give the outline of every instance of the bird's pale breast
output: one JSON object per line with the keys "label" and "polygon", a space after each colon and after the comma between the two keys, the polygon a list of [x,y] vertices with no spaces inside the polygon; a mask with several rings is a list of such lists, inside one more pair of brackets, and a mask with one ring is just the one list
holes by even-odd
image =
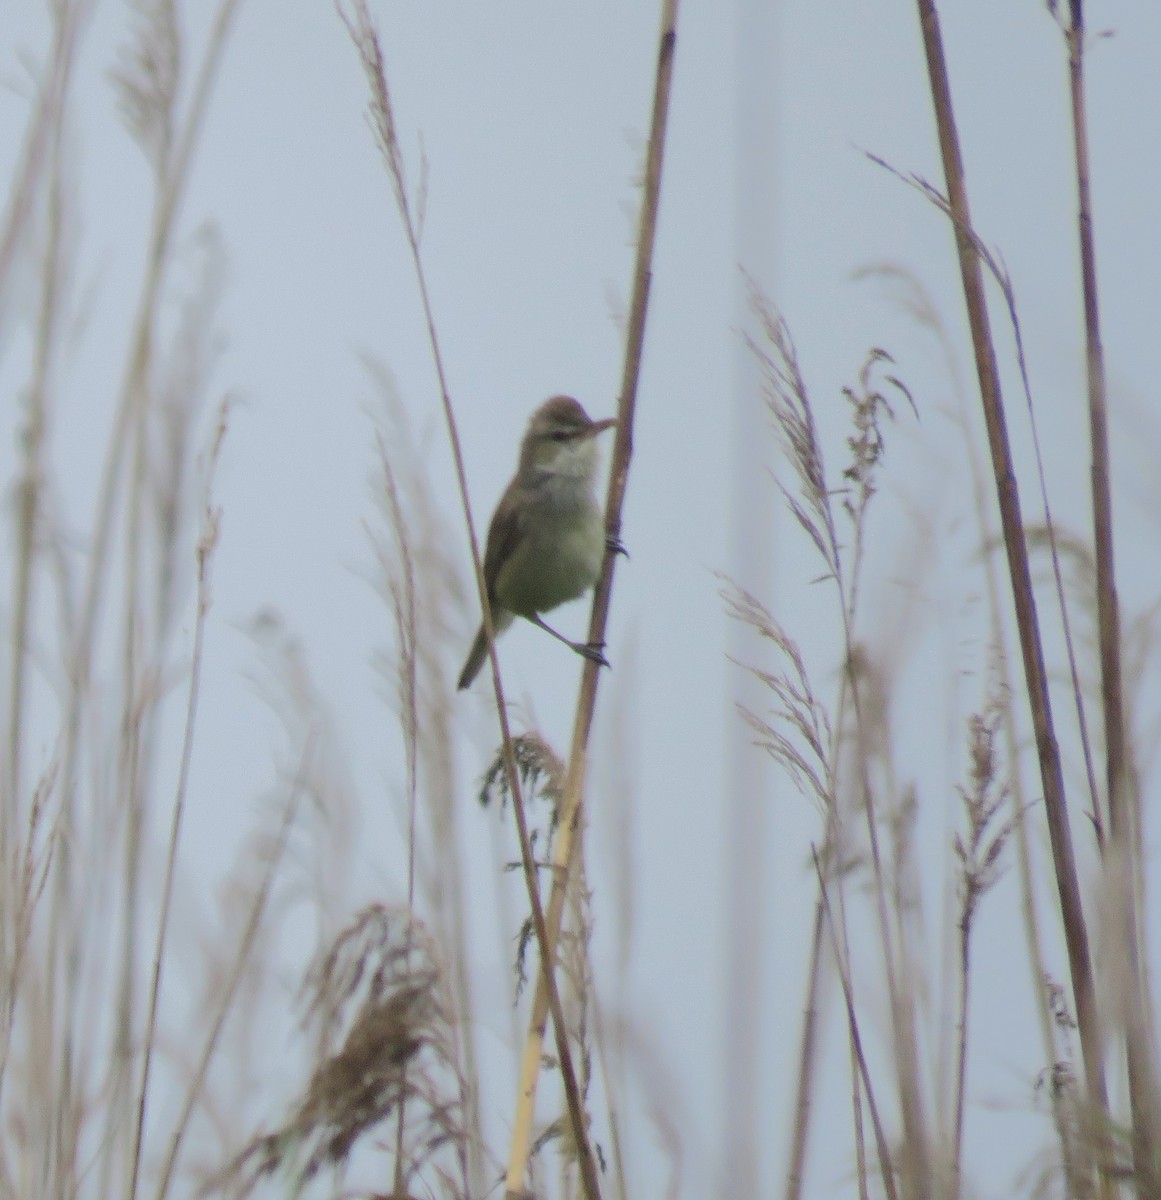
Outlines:
{"label": "bird's pale breast", "polygon": [[599,574],[604,552],[604,532],[599,510],[590,492],[586,488],[583,498],[567,504],[549,503],[542,507],[535,520],[526,523],[526,533],[498,574],[495,587],[495,597],[503,607],[521,616],[546,612],[581,595],[594,585]]}

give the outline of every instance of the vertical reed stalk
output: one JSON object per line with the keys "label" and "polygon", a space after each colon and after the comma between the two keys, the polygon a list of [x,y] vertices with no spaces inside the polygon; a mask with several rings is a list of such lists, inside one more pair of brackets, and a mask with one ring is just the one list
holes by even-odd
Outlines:
{"label": "vertical reed stalk", "polygon": [[1115,570],[1106,383],[1097,286],[1084,76],[1085,29],[1083,0],[1070,0],[1070,21],[1066,32],[1078,201],[1078,235],[1082,277],[1091,449],[1091,480],[1102,698],[1106,749],[1106,787],[1112,852],[1106,873],[1127,977],[1123,990],[1126,1049],[1136,1182],[1141,1195],[1154,1196],[1161,1192],[1158,1139],[1161,1135],[1161,1108],[1140,951],[1137,897],[1141,869],[1138,810],[1128,771],[1121,664],[1121,633]]}
{"label": "vertical reed stalk", "polygon": [[467,485],[461,445],[421,255],[419,228],[408,193],[380,42],[364,0],[353,0],[350,16],[339,2],[339,13],[357,50],[371,89],[370,111],[372,126],[387,167],[414,269],[440,393],[487,638],[502,739],[502,755],[514,813],[534,929],[541,957],[540,979],[545,985],[553,1018],[557,1052],[586,1200],[600,1200],[600,1186],[582,1099],[553,970],[555,940],[549,936],[539,890],[537,867],[532,851],[519,775],[516,765],[495,644],[494,627]]}
{"label": "vertical reed stalk", "polygon": [[895,1173],[889,1144],[879,1112],[866,1059],[863,1051],[858,1019],[850,977],[846,966],[830,904],[827,886],[817,851],[812,846],[812,856],[819,887],[820,900],[825,916],[845,1001],[848,1021],[848,1031],[857,1068],[853,1082],[857,1100],[860,1081],[867,1099],[880,1167],[880,1177],[887,1200],[899,1200],[895,1184]]}
{"label": "vertical reed stalk", "polygon": [[1069,961],[1089,1100],[1096,1111],[1107,1116],[1108,1108],[1099,1023],[1086,922],[1084,916],[1070,831],[1060,756],[1053,724],[1046,671],[1024,534],[1017,483],[1008,439],[995,352],[986,307],[981,265],[972,230],[963,166],[935,0],[916,0],[924,48],[971,335],[1012,588],[1022,658],[1040,766],[1047,821]]}
{"label": "vertical reed stalk", "polygon": [[[618,416],[605,511],[609,545],[619,542],[622,509],[632,452],[633,425],[652,273],[652,259],[656,234],[665,141],[676,43],[678,0],[663,0],[650,130]],[[550,972],[538,977],[521,1067],[518,1101],[510,1144],[506,1187],[509,1196],[520,1195],[531,1145],[531,1131],[549,1006],[545,986],[555,966],[555,948],[559,934],[576,838],[581,827],[586,756],[595,706],[598,677],[597,664],[585,662],[576,713],[560,823],[554,849],[552,886],[547,911],[547,942],[545,950]],[[617,554],[609,549],[595,591],[587,641],[594,644],[604,640]]]}
{"label": "vertical reed stalk", "polygon": [[210,500],[213,475],[226,432],[227,411],[223,404],[210,450],[205,505],[203,512],[204,527],[196,548],[197,576],[196,610],[190,673],[178,775],[168,840],[161,909],[156,936],[143,1049],[143,1062],[137,1102],[132,1148],[129,1194],[130,1200],[136,1200],[143,1150],[152,1060],[154,1051],[178,852],[181,838],[200,695],[206,620],[211,602],[210,568],[220,529],[220,511]]}

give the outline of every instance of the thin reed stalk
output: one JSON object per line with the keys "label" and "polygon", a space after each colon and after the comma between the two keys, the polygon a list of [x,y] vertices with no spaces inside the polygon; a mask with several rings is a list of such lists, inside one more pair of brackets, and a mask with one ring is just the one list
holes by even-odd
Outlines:
{"label": "thin reed stalk", "polygon": [[27,229],[27,223],[36,201],[41,175],[64,116],[64,105],[71,82],[80,32],[95,0],[61,0],[50,8],[53,25],[51,49],[44,80],[37,90],[35,104],[18,161],[12,174],[12,182],[0,229],[0,290],[4,287]]}
{"label": "thin reed stalk", "polygon": [[[141,8],[143,32],[116,77],[130,126],[149,156],[154,172],[153,209],[146,258],[113,425],[106,447],[89,540],[82,601],[68,621],[69,686],[66,695],[61,763],[61,831],[52,886],[52,905],[46,949],[45,1016],[49,1027],[60,1031],[49,1049],[56,1096],[48,1131],[49,1157],[60,1180],[78,1170],[85,1075],[93,1054],[77,1024],[88,1010],[84,995],[87,960],[97,947],[76,919],[78,894],[86,882],[75,874],[75,853],[84,836],[78,828],[78,798],[86,754],[84,722],[105,593],[110,585],[118,505],[124,491],[126,455],[132,452],[149,395],[160,308],[180,206],[237,0],[220,1],[181,123],[175,119],[177,77],[174,56],[153,58],[149,39],[172,16]],[[119,900],[122,943],[119,995],[116,1002],[118,1030],[107,1100],[101,1111],[106,1125],[104,1144],[111,1149],[98,1160],[98,1187],[113,1187],[114,1147],[121,1151],[125,1187],[131,1172],[133,1118],[129,1073],[134,1042],[132,1000],[139,859],[138,815],[121,811],[115,803],[107,815],[115,828],[126,816],[125,887]],[[117,768],[128,773],[127,806],[140,806],[138,755],[135,749],[122,754]],[[131,706],[122,750],[141,734],[144,708],[153,699],[138,692],[139,703]],[[98,933],[110,927],[109,921],[95,923]],[[137,580],[130,576],[126,586],[133,592]],[[158,74],[159,62],[174,69]]]}
{"label": "thin reed stalk", "polygon": [[[889,996],[897,1080],[907,1154],[900,1164],[906,1195],[920,1197],[929,1194],[930,1158],[918,1067],[913,1003],[900,987],[895,938],[888,912],[886,868],[880,848],[878,804],[871,780],[872,737],[864,691],[873,699],[874,675],[854,636],[867,509],[874,492],[874,476],[884,448],[880,424],[883,412],[892,413],[890,403],[872,376],[877,365],[891,360],[881,349],[870,352],[860,372],[857,385],[843,390],[853,410],[854,437],[847,439],[852,458],[842,477],[851,485],[841,506],[853,528],[854,546],[848,553],[840,538],[833,503],[834,488],[829,484],[809,395],[789,330],[756,287],[752,287],[751,307],[761,321],[764,344],[747,339],[761,365],[767,398],[785,453],[798,481],[798,494],[781,487],[786,503],[826,564],[823,578],[833,583],[839,604],[844,659],[837,709],[839,717],[829,734],[830,746],[816,752],[827,766],[827,787],[819,797],[827,817],[825,849],[828,859],[842,855],[841,816],[838,804],[837,756],[849,709],[854,745],[854,784],[867,834],[875,912]],[[836,875],[841,953],[850,976],[845,899],[841,872]],[[898,379],[889,375],[886,380],[910,402],[910,396]],[[860,1111],[855,1095],[856,1142],[861,1138]],[[788,640],[784,636],[775,643],[785,650]],[[764,622],[746,617],[762,631]],[[799,1106],[799,1120],[808,1111]],[[859,1068],[852,1059],[853,1076]],[[785,761],[784,750],[775,755]]]}
{"label": "thin reed stalk", "polygon": [[[817,851],[812,846],[812,855],[822,904],[845,1000],[849,1034],[858,1069],[854,1081],[855,1089],[861,1083],[867,1102],[875,1137],[881,1180],[887,1200],[899,1200],[895,1184],[895,1170],[889,1145],[881,1119],[863,1049],[856,1006],[844,957],[840,950],[838,937],[829,899],[827,885]],[[860,1171],[860,1182],[864,1177]]]}
{"label": "thin reed stalk", "polygon": [[1161,1195],[1161,1100],[1141,952],[1137,896],[1142,869],[1139,814],[1127,756],[1121,658],[1121,627],[1115,570],[1107,396],[1097,280],[1088,143],[1084,64],[1086,30],[1083,0],[1070,0],[1066,33],[1078,204],[1078,237],[1082,279],[1091,453],[1091,489],[1103,716],[1105,739],[1107,800],[1112,851],[1111,870],[1106,872],[1127,979],[1123,988],[1125,1040],[1131,1114],[1134,1170],[1141,1195]]}
{"label": "thin reed stalk", "polygon": [[[882,958],[888,992],[899,1095],[906,1150],[903,1178],[907,1196],[920,1200],[931,1194],[931,1174],[924,1109],[919,1089],[919,1075],[911,996],[900,987],[900,976],[887,908],[886,875],[879,840],[878,804],[870,774],[871,747],[868,742],[869,731],[863,698],[860,659],[854,636],[854,610],[850,607],[853,591],[844,580],[839,543],[827,503],[827,528],[843,622],[844,668],[856,739],[855,753],[858,792],[866,826],[871,862],[871,871]],[[845,910],[841,910],[843,921],[844,947],[846,943]]]}
{"label": "thin reed stalk", "polygon": [[[80,705],[87,692],[93,648],[107,577],[115,511],[124,474],[123,455],[133,441],[128,435],[146,395],[160,297],[167,270],[177,217],[218,69],[240,0],[220,0],[191,96],[188,112],[169,153],[160,165],[146,268],[115,419],[96,503],[91,549],[76,646],[75,678],[69,723],[70,742],[76,742]],[[66,774],[70,779],[75,767],[76,746],[71,744]]]}
{"label": "thin reed stalk", "polygon": [[23,435],[23,475],[18,492],[17,545],[13,583],[8,745],[8,802],[0,819],[0,861],[7,861],[9,822],[18,817],[21,793],[27,667],[32,614],[35,602],[36,560],[44,499],[46,440],[52,393],[54,360],[64,311],[63,296],[67,266],[65,247],[66,196],[63,166],[64,115],[72,77],[71,57],[75,41],[68,23],[76,19],[73,9],[62,5],[55,14],[59,32],[54,40],[54,62],[43,90],[52,118],[45,131],[49,169],[46,187],[46,230],[40,301],[37,314],[33,374],[28,391],[27,414]]}
{"label": "thin reed stalk", "polygon": [[350,15],[339,0],[338,10],[359,56],[371,89],[370,116],[377,141],[386,164],[413,265],[438,382],[445,423],[453,456],[463,514],[477,583],[493,677],[502,742],[502,753],[520,845],[522,864],[541,961],[538,978],[544,981],[553,1018],[559,1062],[586,1200],[600,1200],[600,1184],[558,990],[554,981],[554,938],[550,938],[539,893],[539,885],[513,747],[495,644],[494,627],[468,490],[463,455],[420,249],[420,226],[409,198],[379,37],[364,0],[352,0]]}
{"label": "thin reed stalk", "polygon": [[[404,415],[393,394],[393,384],[380,366],[367,364],[389,406],[390,426],[376,432],[384,486],[377,489],[391,538],[376,534],[372,540],[381,571],[379,587],[393,613],[399,649],[395,665],[404,736],[415,735],[415,782],[424,781],[422,797],[427,824],[425,845],[435,857],[422,874],[429,922],[439,928],[455,1005],[459,1057],[457,1075],[462,1087],[464,1120],[472,1135],[468,1141],[472,1195],[486,1188],[472,1004],[469,945],[464,893],[464,865],[461,859],[450,721],[454,710],[446,656],[450,628],[447,610],[457,591],[448,557],[455,538],[434,509],[420,449],[413,445]],[[416,823],[413,854],[420,852],[419,809],[413,814],[408,796],[408,824]],[[415,659],[410,667],[402,660],[409,644]],[[405,713],[414,689],[415,717]],[[413,610],[413,620],[402,615]],[[403,578],[410,570],[412,583]]]}
{"label": "thin reed stalk", "polygon": [[[27,241],[31,214],[42,196],[47,216],[42,281],[35,331],[33,376],[28,389],[27,418],[23,435],[23,477],[17,486],[17,546],[12,578],[6,779],[8,800],[0,807],[0,863],[10,863],[17,852],[15,839],[23,821],[23,752],[31,615],[35,608],[36,557],[43,532],[44,452],[55,350],[62,317],[65,262],[64,246],[67,189],[62,175],[66,117],[81,30],[90,0],[53,5],[51,47],[43,78],[38,86],[21,153],[13,171],[0,233],[0,291],[4,290],[19,247]],[[16,904],[15,897],[5,897],[6,909]],[[0,925],[0,940],[6,939],[6,929]]]}
{"label": "thin reed stalk", "polygon": [[1011,788],[996,748],[1007,705],[1006,694],[998,692],[993,681],[989,686],[982,711],[968,718],[968,775],[966,784],[958,788],[965,818],[965,832],[955,835],[953,845],[958,868],[960,901],[957,925],[959,937],[959,989],[957,1023],[957,1051],[954,1084],[954,1110],[951,1148],[952,1196],[962,1195],[961,1175],[968,1065],[972,933],[979,904],[1003,871],[1002,856],[1015,823],[1014,814],[997,821],[1000,811],[1007,808]]}
{"label": "thin reed stalk", "polygon": [[310,765],[316,747],[313,735],[304,746],[299,770],[292,783],[264,872],[247,911],[247,915],[225,982],[222,994],[184,1096],[180,1113],[173,1129],[162,1165],[155,1194],[156,1200],[165,1200],[171,1189],[193,1116],[203,1096],[211,1065],[215,1058],[228,1019],[231,1014],[264,917],[268,909],[270,897],[306,786]]}
{"label": "thin reed stalk", "polygon": [[[678,0],[663,0],[652,108],[622,380],[605,515],[608,546],[619,545],[622,511],[633,447],[633,427],[651,281],[677,32]],[[551,990],[551,981],[575,843],[582,825],[584,776],[599,675],[597,664],[585,661],[578,698],[559,829],[555,840],[551,891],[548,904],[546,938],[541,948],[550,967],[538,977],[521,1065],[517,1105],[510,1142],[506,1181],[508,1196],[520,1195],[531,1146],[531,1134]],[[616,552],[607,549],[601,576],[596,585],[587,639],[590,644],[603,644],[615,572]]]}
{"label": "thin reed stalk", "polygon": [[820,995],[822,979],[822,942],[825,916],[821,892],[815,902],[807,970],[806,998],[803,1005],[802,1028],[799,1041],[793,1128],[791,1136],[789,1161],[783,1200],[799,1200],[802,1195],[808,1138],[812,1114],[811,1091],[816,1070]]}
{"label": "thin reed stalk", "polygon": [[981,264],[972,228],[960,148],[935,0],[917,0],[917,14],[922,36],[973,347],[1011,581],[1024,671],[1039,759],[1049,834],[1076,1008],[1088,1095],[1094,1110],[1108,1118],[1108,1101],[1101,1050],[1101,1039],[1089,943],[1069,825],[1061,761],[1052,716],[1038,615],[1031,579],[1017,484],[1008,438],[994,344],[987,313]]}
{"label": "thin reed stalk", "polygon": [[220,533],[220,510],[212,503],[210,489],[227,428],[227,407],[222,405],[208,457],[208,470],[202,532],[197,545],[197,586],[194,634],[179,768],[168,840],[161,909],[156,937],[148,1007],[144,1032],[143,1057],[134,1131],[129,1190],[130,1200],[137,1197],[146,1120],[152,1060],[156,1041],[157,1023],[178,854],[180,844],[198,711],[204,654],[206,621],[211,602],[210,566]]}
{"label": "thin reed stalk", "polygon": [[[416,587],[414,565],[395,476],[381,436],[378,445],[388,519],[395,541],[394,549],[399,564],[398,573],[388,585],[396,631],[398,651],[398,684],[405,757],[407,820],[407,881],[408,939],[415,919],[415,882],[418,796],[418,682],[417,678],[418,634]],[[393,1188],[396,1193],[404,1192],[404,1137],[408,1096],[406,1063],[397,1113]]]}

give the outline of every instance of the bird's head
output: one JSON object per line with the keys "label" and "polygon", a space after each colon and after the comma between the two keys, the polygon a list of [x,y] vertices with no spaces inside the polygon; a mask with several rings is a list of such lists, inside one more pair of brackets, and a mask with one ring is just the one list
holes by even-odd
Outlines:
{"label": "bird's head", "polygon": [[521,448],[521,468],[531,468],[539,472],[591,479],[596,465],[596,436],[617,423],[611,418],[593,421],[579,402],[571,397],[559,395],[553,397],[540,406],[531,417]]}

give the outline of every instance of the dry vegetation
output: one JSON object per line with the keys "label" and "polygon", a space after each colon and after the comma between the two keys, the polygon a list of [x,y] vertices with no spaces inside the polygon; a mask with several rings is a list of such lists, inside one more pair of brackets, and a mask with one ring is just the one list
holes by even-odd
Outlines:
{"label": "dry vegetation", "polygon": [[[511,982],[527,1030],[513,1096],[478,1068],[454,763],[448,644],[461,589],[447,549],[462,535],[443,526],[396,409],[378,443],[382,510],[368,536],[395,639],[384,667],[402,738],[408,865],[405,900],[333,915],[305,882],[324,849],[314,816],[352,804],[326,718],[295,639],[271,616],[255,624],[262,686],[284,730],[280,767],[225,893],[222,926],[204,957],[174,918],[219,521],[211,485],[230,410],[211,401],[220,252],[208,243],[192,281],[175,267],[175,242],[194,149],[237,0],[217,0],[209,39],[197,58],[183,41],[178,0],[139,0],[113,75],[127,127],[150,163],[154,193],[143,277],[92,511],[82,538],[66,538],[48,461],[76,303],[66,129],[77,50],[90,2],[58,0],[0,230],[0,291],[33,245],[38,262],[29,376],[21,383],[21,457],[12,495],[0,852],[0,1198],[318,1194],[403,1198],[631,1194],[635,1151],[623,1136],[624,1072],[603,1023],[588,950],[595,908],[582,853],[584,771],[600,672],[585,665],[570,753],[563,759],[536,732],[512,733],[494,654],[499,747],[478,799],[514,825],[526,897]],[[1103,356],[1088,203],[1082,0],[1054,9],[1071,62],[1093,460],[1092,538],[1056,531],[1045,491],[1043,524],[1022,517],[1022,489],[1045,487],[1013,466],[984,289],[986,272],[998,281],[1020,347],[1017,305],[998,258],[973,231],[935,8],[918,0],[946,185],[912,179],[946,217],[959,254],[1001,529],[981,477],[977,543],[1004,553],[983,556],[993,631],[977,712],[966,715],[957,830],[947,851],[959,885],[951,928],[955,1047],[947,1073],[932,1073],[921,1047],[926,978],[912,842],[918,799],[890,754],[886,724],[892,680],[860,634],[867,531],[894,426],[919,409],[885,350],[872,350],[844,394],[850,432],[835,476],[787,323],[753,284],[751,347],[791,479],[782,496],[820,561],[817,583],[833,590],[840,634],[831,663],[811,664],[765,602],[724,581],[726,608],[757,635],[752,667],[770,702],[740,716],[820,818],[812,857],[816,895],[783,1189],[788,1200],[806,1194],[822,1025],[837,1014],[849,1051],[850,1128],[826,1132],[850,1154],[852,1193],[921,1199],[972,1195],[973,1164],[964,1154],[973,1049],[972,986],[981,966],[976,921],[1001,873],[1018,875],[1027,956],[1043,986],[1037,1013],[1045,1063],[1037,1086],[1051,1115],[1054,1142],[1029,1149],[1025,1195],[1161,1198],[1161,1102],[1142,907],[1146,877],[1137,764],[1127,731],[1121,619],[1117,602]],[[486,622],[478,543],[421,250],[425,182],[414,185],[398,139],[383,45],[364,0],[338,6],[369,88],[369,120],[414,266]],[[676,0],[664,0],[608,511],[614,541],[628,477],[676,36]],[[257,1028],[282,995],[272,983],[281,916],[305,895],[317,908],[321,947],[300,992],[302,1090],[275,1100],[258,1090]],[[1054,711],[1039,621],[1044,601],[1096,615],[1100,683],[1085,685],[1068,641],[1070,724]],[[645,1184],[644,1195],[679,1194],[680,1136],[660,1103],[651,1117],[674,1170]],[[1083,894],[1072,839],[1085,836],[1100,848],[1099,895]],[[602,641],[616,562],[611,551],[594,602],[588,641]],[[874,964],[852,953],[852,908],[869,903]],[[1029,850],[1046,826],[1051,852],[1051,916]],[[1042,929],[1062,925],[1068,974],[1052,978]],[[1084,759],[1084,788],[1066,789],[1060,745]],[[488,1141],[483,1105],[505,1108],[506,1148]],[[1095,986],[1091,920],[1100,909],[1106,986]],[[1034,589],[1029,549],[1043,546],[1055,589]],[[173,1009],[167,984],[179,969],[191,1002]],[[918,289],[911,292],[917,325],[938,328]],[[536,1106],[539,1075],[546,1066],[560,1086]],[[886,1059],[867,1049],[886,1012]],[[841,1006],[826,1003],[826,979],[838,979]],[[192,613],[191,643],[177,637],[179,620]]]}

